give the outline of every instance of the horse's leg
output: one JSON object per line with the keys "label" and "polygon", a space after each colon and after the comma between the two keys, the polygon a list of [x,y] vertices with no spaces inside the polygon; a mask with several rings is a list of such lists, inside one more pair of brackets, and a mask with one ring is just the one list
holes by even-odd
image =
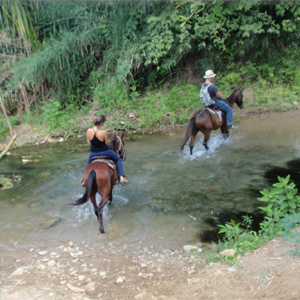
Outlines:
{"label": "horse's leg", "polygon": [[98,206],[98,218],[100,226],[100,229],[99,229],[102,234],[106,232],[104,232],[103,221],[103,208],[106,204],[108,201],[108,197],[102,197],[102,198]]}
{"label": "horse's leg", "polygon": [[94,207],[94,212],[97,218],[98,218],[98,209],[96,201],[96,194],[93,193],[90,197],[92,203]]}
{"label": "horse's leg", "polygon": [[190,148],[190,155],[192,155],[193,151],[193,149],[195,141],[196,135],[198,131],[197,132],[190,135],[190,146],[189,144]]}
{"label": "horse's leg", "polygon": [[112,193],[112,189],[108,199],[109,203],[109,205],[111,205],[113,198]]}
{"label": "horse's leg", "polygon": [[221,131],[224,138],[225,141],[228,137],[229,139],[229,132],[227,128],[227,126],[223,126],[225,127],[221,127]]}
{"label": "horse's leg", "polygon": [[210,133],[211,133],[209,130],[208,132],[204,132],[204,138],[203,145],[207,151],[208,149],[209,151],[209,148],[207,144],[210,137]]}

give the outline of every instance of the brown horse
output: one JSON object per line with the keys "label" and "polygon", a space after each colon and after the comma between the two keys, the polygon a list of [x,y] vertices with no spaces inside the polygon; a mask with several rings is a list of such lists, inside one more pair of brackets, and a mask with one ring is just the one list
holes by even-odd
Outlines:
{"label": "brown horse", "polygon": [[[212,130],[216,130],[220,128],[224,139],[227,139],[229,136],[229,134],[226,122],[226,118],[222,117],[220,118],[215,114],[213,110],[206,108],[199,110],[195,112],[190,120],[186,131],[185,136],[181,144],[181,151],[184,147],[190,136],[190,154],[192,155],[194,145],[196,136],[199,130],[204,134],[204,139],[203,146],[208,150],[209,148],[207,144]],[[243,89],[235,89],[231,95],[227,98],[225,100],[230,107],[234,107],[233,106],[235,102],[241,110],[243,107],[243,95],[242,93]]]}
{"label": "brown horse", "polygon": [[[95,160],[91,163],[85,167],[83,174],[83,181],[86,188],[83,196],[75,202],[69,204],[75,206],[80,205],[86,203],[90,199],[93,204],[95,213],[98,219],[100,226],[100,232],[104,234],[103,219],[102,221],[103,208],[109,200],[111,202],[113,198],[112,193],[114,185],[117,183],[118,179],[115,171],[105,162],[103,156],[103,159]],[[113,151],[124,161],[126,160],[126,155],[125,151],[123,138],[124,134],[120,136],[115,134],[112,140],[109,144],[108,147]],[[101,198],[99,205],[97,207],[96,196],[97,191],[100,194]]]}

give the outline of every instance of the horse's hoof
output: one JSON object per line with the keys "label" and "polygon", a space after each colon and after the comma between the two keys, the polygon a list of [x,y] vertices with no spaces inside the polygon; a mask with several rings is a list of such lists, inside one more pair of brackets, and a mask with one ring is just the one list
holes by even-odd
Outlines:
{"label": "horse's hoof", "polygon": [[105,233],[104,229],[101,229],[100,227],[100,233],[103,234]]}

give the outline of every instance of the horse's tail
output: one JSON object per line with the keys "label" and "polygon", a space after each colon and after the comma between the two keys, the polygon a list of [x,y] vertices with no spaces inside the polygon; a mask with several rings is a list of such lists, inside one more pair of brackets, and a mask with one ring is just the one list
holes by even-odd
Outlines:
{"label": "horse's tail", "polygon": [[89,200],[91,193],[93,189],[93,185],[95,181],[96,177],[96,173],[95,170],[91,170],[91,171],[88,176],[88,180],[85,191],[84,195],[79,199],[72,203],[69,204],[75,206],[81,205],[85,203]]}
{"label": "horse's tail", "polygon": [[190,136],[193,132],[194,131],[195,121],[196,119],[195,114],[190,120],[188,124],[184,139],[183,140],[181,144],[181,151],[182,151],[186,143]]}

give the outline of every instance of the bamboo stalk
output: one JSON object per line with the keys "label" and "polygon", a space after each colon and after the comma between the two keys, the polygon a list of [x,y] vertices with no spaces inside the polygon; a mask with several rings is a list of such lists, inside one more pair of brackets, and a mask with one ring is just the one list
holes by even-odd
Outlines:
{"label": "bamboo stalk", "polygon": [[3,158],[8,151],[15,140],[17,136],[18,135],[14,135],[9,143],[4,150],[0,155],[0,160]]}
{"label": "bamboo stalk", "polygon": [[0,97],[0,101],[3,112],[6,120],[9,127],[11,137],[12,135],[13,137],[12,128],[6,112],[3,101],[2,102],[2,97]]}
{"label": "bamboo stalk", "polygon": [[30,111],[30,105],[27,98],[26,92],[23,88],[21,84],[19,84],[19,88],[22,95],[25,106],[25,109],[28,114]]}

